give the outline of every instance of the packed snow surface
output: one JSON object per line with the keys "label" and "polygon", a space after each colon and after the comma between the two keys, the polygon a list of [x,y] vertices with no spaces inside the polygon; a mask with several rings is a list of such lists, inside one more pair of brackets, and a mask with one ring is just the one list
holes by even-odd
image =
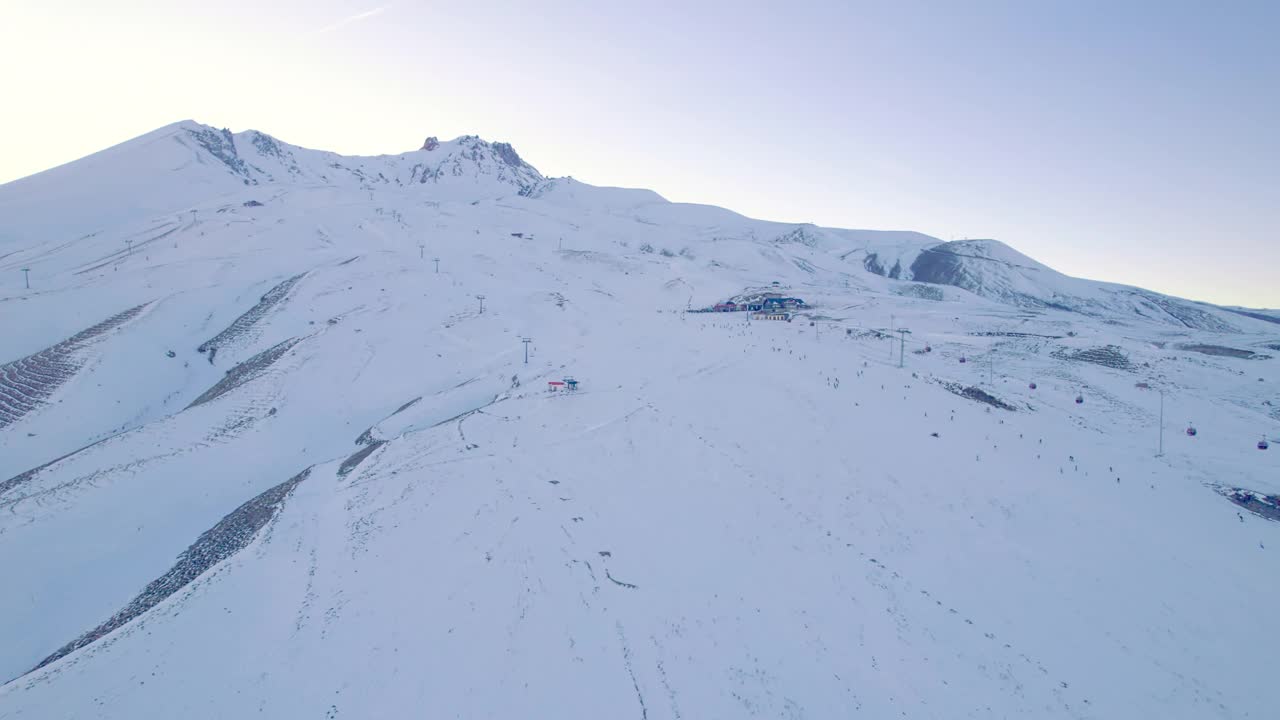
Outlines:
{"label": "packed snow surface", "polygon": [[[1280,525],[1267,512],[1280,492],[1279,453],[1255,445],[1280,434],[1280,328],[1274,312],[1227,309],[1064,276],[992,240],[945,243],[916,233],[834,229],[754,220],[717,208],[670,203],[654,193],[544,178],[509,146],[468,136],[399,155],[356,159],[295,147],[256,132],[230,133],[185,121],[0,190],[0,718],[274,717],[867,718],[1271,718],[1280,629]],[[742,312],[694,313],[729,298],[801,297],[782,321]]]}

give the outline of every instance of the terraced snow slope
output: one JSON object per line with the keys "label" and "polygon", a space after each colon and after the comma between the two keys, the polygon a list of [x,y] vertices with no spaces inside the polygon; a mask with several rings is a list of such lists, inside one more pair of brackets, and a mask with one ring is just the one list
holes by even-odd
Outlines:
{"label": "terraced snow slope", "polygon": [[[1275,322],[1203,305],[1201,322],[1105,302],[1073,309],[1004,296],[991,287],[890,278],[867,269],[869,255],[913,257],[937,242],[924,236],[764,223],[715,208],[668,203],[655,194],[543,178],[508,147],[468,137],[398,156],[350,159],[184,122],[42,176],[0,187],[0,379],[0,570],[0,717],[856,717],[1269,718],[1279,586],[1276,451],[1254,448],[1280,424]],[[808,303],[789,322],[686,310],[772,291]],[[45,222],[74,193],[119,174],[120,193]],[[1043,300],[1063,286],[1032,286],[1031,272],[1017,278],[1017,291]],[[547,390],[572,376],[577,392]],[[33,268],[29,292],[14,268]],[[1166,428],[1158,458],[1161,391]]]}
{"label": "terraced snow slope", "polygon": [[60,342],[33,355],[0,365],[0,430],[15,423],[28,413],[37,409],[60,387],[73,377],[87,361],[86,351],[106,334],[137,316],[146,306],[137,306],[117,314]]}

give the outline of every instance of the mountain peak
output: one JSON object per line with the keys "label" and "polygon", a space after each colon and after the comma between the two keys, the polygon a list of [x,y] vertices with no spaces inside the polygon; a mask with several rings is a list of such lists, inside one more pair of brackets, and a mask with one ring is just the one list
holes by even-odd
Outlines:
{"label": "mountain peak", "polygon": [[501,142],[491,144],[501,160],[514,167],[527,166],[509,143]]}

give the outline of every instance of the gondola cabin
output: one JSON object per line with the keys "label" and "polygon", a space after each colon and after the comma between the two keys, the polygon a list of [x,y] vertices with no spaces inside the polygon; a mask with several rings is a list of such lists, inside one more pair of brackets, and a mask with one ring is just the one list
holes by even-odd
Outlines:
{"label": "gondola cabin", "polygon": [[959,359],[959,363],[964,364],[968,361],[967,360],[963,355]]}
{"label": "gondola cabin", "polygon": [[1267,450],[1270,446],[1265,438],[1258,442],[1257,447],[1260,450]]}
{"label": "gondola cabin", "polygon": [[1084,400],[1082,395],[1078,395],[1075,399],[1075,403],[1079,405],[1079,404],[1083,404]]}
{"label": "gondola cabin", "polygon": [[1029,384],[1029,389],[1031,390],[1035,390],[1037,389],[1037,385],[1034,381]]}
{"label": "gondola cabin", "polygon": [[1195,437],[1198,433],[1197,429],[1193,426],[1189,426],[1186,430],[1187,436],[1191,437]]}

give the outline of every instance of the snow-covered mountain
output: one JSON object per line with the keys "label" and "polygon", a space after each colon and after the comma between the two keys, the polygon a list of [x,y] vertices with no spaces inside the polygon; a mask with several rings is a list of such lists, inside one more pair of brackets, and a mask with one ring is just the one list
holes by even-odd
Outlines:
{"label": "snow-covered mountain", "polygon": [[[397,155],[355,158],[293,146],[257,132],[230,133],[187,121],[0,188],[0,713],[0,717],[771,717],[1267,717],[1280,579],[1276,453],[1256,446],[1280,433],[1280,313],[1217,307],[1062,275],[993,240],[948,243],[913,232],[838,229],[754,220],[720,208],[667,202],[657,193],[544,178],[508,145],[466,136]],[[689,313],[728,300],[799,297],[790,313]]]}
{"label": "snow-covered mountain", "polygon": [[1231,318],[1223,309],[1128,286],[1084,280],[1063,275],[996,240],[965,240],[912,246],[889,251],[869,251],[862,258],[867,271],[891,278],[958,287],[999,302],[1035,309],[1053,308],[1124,321],[1134,317],[1187,328],[1227,332],[1235,329]]}
{"label": "snow-covered mountain", "polygon": [[486,142],[472,135],[445,142],[429,137],[419,151],[376,157],[347,157],[293,146],[256,131],[233,133],[184,120],[69,164],[6,185],[0,200],[0,217],[6,218],[0,230],[0,246],[46,234],[77,235],[108,230],[148,217],[184,210],[240,192],[246,187],[328,187],[352,190],[386,187],[425,186],[423,194],[437,200],[493,196],[534,190],[545,179],[507,144]]}

